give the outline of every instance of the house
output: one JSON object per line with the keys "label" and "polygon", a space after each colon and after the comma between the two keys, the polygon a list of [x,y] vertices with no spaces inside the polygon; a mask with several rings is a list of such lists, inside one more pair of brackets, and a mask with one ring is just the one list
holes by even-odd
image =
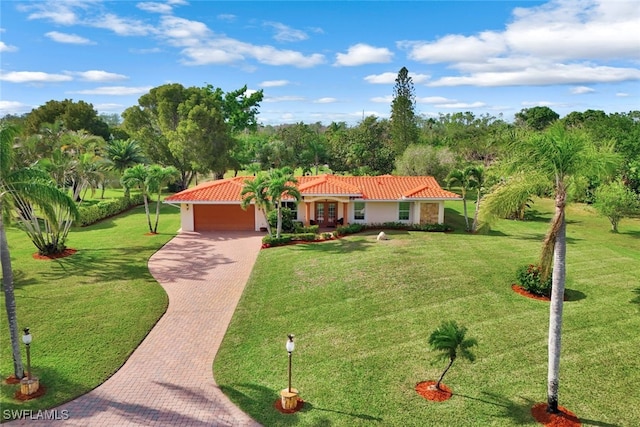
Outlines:
{"label": "house", "polygon": [[[449,200],[461,200],[459,195],[442,189],[432,176],[351,176],[319,175],[297,177],[299,190],[303,199],[297,204],[290,199],[282,202],[293,210],[297,219],[306,225],[317,224],[322,228],[329,228],[348,223],[379,224],[386,222],[397,222],[409,224],[444,223],[444,201]],[[180,205],[182,231],[245,230],[259,230],[267,225],[264,216],[252,203],[245,211],[241,207],[241,193],[245,181],[254,177],[237,177],[207,182],[165,198],[165,203]]]}

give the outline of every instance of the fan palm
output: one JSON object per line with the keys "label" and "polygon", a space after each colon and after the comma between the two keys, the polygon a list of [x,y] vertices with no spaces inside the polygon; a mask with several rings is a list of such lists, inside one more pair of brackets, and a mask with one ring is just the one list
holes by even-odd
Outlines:
{"label": "fan palm", "polygon": [[478,344],[474,338],[466,338],[467,328],[458,325],[455,321],[445,321],[430,335],[428,342],[432,350],[440,351],[440,358],[449,359],[449,363],[441,375],[435,386],[436,389],[440,389],[440,385],[445,375],[451,367],[455,360],[460,356],[472,362],[475,360],[475,356],[470,349]]}
{"label": "fan palm", "polygon": [[2,270],[2,281],[11,342],[15,378],[23,378],[24,372],[20,352],[18,333],[18,327],[11,260],[4,224],[6,219],[10,219],[13,212],[24,225],[28,226],[32,219],[36,219],[34,208],[49,221],[51,226],[55,226],[60,215],[63,211],[72,217],[78,217],[77,209],[72,199],[52,182],[49,175],[42,170],[31,167],[13,168],[15,152],[12,147],[14,138],[17,133],[16,128],[0,123],[0,262]]}

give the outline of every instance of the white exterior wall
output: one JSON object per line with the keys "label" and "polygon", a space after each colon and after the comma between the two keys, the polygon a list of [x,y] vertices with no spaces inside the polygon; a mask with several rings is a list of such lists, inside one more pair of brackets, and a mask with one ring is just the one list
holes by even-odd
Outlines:
{"label": "white exterior wall", "polygon": [[181,219],[181,231],[186,232],[193,232],[194,230],[193,204],[188,204],[182,203],[180,207]]}
{"label": "white exterior wall", "polygon": [[[355,222],[363,222],[369,224],[377,224],[387,222],[401,222],[412,223],[415,217],[415,213],[413,207],[413,202],[411,202],[410,210],[409,221],[399,221],[399,202],[365,202],[365,221],[353,221]],[[349,214],[352,222],[354,217],[354,204],[351,202]]]}

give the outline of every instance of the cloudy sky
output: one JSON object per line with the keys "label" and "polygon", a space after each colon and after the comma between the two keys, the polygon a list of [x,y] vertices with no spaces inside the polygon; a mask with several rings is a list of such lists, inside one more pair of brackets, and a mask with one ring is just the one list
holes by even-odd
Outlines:
{"label": "cloudy sky", "polygon": [[365,115],[389,116],[394,82],[400,67],[407,66],[414,83],[418,113],[428,116],[465,111],[513,119],[513,115],[524,108],[547,105],[562,116],[570,112],[597,109],[609,112],[625,112],[640,109],[640,3],[636,0],[467,1],[199,1],[171,0],[154,2],[83,0],[19,1],[0,1],[0,115],[25,113],[53,98],[89,101],[101,113],[120,113],[151,88],[171,82],[196,87],[210,84],[229,92],[245,85],[251,90],[265,90],[259,118],[263,124],[345,121],[354,125]]}

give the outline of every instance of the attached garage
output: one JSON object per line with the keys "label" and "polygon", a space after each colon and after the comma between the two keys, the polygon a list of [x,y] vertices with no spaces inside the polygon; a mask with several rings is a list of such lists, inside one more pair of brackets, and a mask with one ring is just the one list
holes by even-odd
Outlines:
{"label": "attached garage", "polygon": [[221,231],[236,230],[251,231],[255,230],[255,205],[249,205],[246,210],[242,209],[239,204],[196,204],[194,207],[194,227],[195,231]]}

